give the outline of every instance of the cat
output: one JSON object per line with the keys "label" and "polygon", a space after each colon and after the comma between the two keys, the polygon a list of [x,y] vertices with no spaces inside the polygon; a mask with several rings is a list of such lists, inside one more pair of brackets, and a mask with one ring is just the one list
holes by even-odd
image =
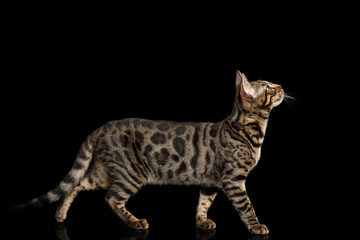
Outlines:
{"label": "cat", "polygon": [[280,85],[261,80],[249,82],[243,73],[237,70],[235,84],[236,90],[235,101],[231,115],[219,123],[201,122],[181,122],[157,121],[135,118],[131,118],[108,122],[90,134],[82,144],[72,168],[58,186],[42,196],[21,204],[15,205],[13,209],[23,209],[29,207],[37,207],[63,199],[56,213],[56,220],[61,223],[66,219],[69,208],[76,195],[81,191],[103,189],[108,190],[105,199],[114,212],[130,227],[136,229],[148,229],[149,225],[145,219],[138,219],[125,208],[126,202],[146,184],[160,184],[201,185],[201,190],[196,215],[196,224],[199,229],[215,229],[216,223],[207,218],[207,213],[219,190],[223,191],[231,202],[250,232],[254,234],[268,234],[268,229],[265,224],[260,224],[246,192],[245,185],[246,179],[250,171],[258,162],[268,120],[271,110],[282,102],[286,95]]}

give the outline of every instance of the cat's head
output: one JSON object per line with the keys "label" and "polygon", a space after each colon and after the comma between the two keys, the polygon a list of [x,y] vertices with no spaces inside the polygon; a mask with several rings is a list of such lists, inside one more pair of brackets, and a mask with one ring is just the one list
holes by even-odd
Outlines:
{"label": "cat's head", "polygon": [[237,89],[239,99],[238,99],[241,109],[246,112],[256,112],[260,110],[270,111],[274,107],[278,106],[283,100],[285,95],[283,90],[281,86],[276,84],[271,83],[267,81],[260,80],[249,82],[244,74],[237,70],[236,77],[236,91]]}

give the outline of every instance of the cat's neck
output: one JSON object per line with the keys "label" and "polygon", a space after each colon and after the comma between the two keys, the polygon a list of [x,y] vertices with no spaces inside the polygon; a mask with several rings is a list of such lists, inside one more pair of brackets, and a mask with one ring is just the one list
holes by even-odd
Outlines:
{"label": "cat's neck", "polygon": [[259,127],[259,131],[261,130],[262,134],[260,135],[264,135],[265,133],[270,113],[266,111],[245,112],[241,110],[241,108],[236,105],[235,105],[233,109],[232,113],[226,120],[234,126],[237,126],[237,128],[253,128],[254,125],[257,125]]}

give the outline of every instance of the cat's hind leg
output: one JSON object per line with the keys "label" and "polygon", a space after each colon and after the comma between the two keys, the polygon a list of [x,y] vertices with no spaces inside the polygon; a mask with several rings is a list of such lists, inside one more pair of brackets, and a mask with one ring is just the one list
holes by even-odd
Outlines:
{"label": "cat's hind leg", "polygon": [[64,196],[61,203],[58,207],[55,216],[55,217],[58,223],[62,222],[66,219],[67,215],[67,213],[73,201],[77,195],[81,190],[81,187],[77,186],[75,187],[74,187],[70,193]]}
{"label": "cat's hind leg", "polygon": [[216,223],[209,219],[207,219],[207,213],[216,196],[218,191],[219,191],[219,188],[213,187],[208,188],[204,187],[203,187],[200,192],[199,202],[197,207],[196,220],[197,227],[203,229],[215,229],[216,227]]}
{"label": "cat's hind leg", "polygon": [[132,181],[130,185],[129,182],[125,181],[121,178],[113,182],[109,189],[105,199],[114,212],[130,227],[136,229],[148,229],[149,227],[148,223],[147,223],[146,219],[138,219],[125,208],[125,205],[129,198],[137,192],[145,182],[141,184],[137,179],[137,182],[133,182]]}
{"label": "cat's hind leg", "polygon": [[70,193],[64,196],[60,205],[58,206],[55,217],[57,221],[58,222],[62,222],[66,219],[67,215],[67,213],[73,201],[80,191],[87,190],[96,190],[97,188],[98,187],[89,184],[88,182],[88,178],[86,177],[78,184],[80,185],[75,186]]}
{"label": "cat's hind leg", "polygon": [[102,189],[106,189],[109,187],[108,176],[106,170],[100,162],[95,162],[93,167],[84,177],[77,186],[72,189],[70,193],[64,196],[61,203],[57,209],[55,217],[58,222],[62,222],[66,219],[68,211],[73,201],[80,191],[88,191]]}

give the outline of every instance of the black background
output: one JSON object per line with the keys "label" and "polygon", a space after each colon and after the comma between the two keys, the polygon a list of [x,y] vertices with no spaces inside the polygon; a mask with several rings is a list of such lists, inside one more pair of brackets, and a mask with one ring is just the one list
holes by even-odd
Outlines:
{"label": "black background", "polygon": [[[9,18],[11,23],[8,49],[10,53],[7,60],[9,87],[3,89],[5,95],[9,92],[5,106],[8,118],[3,130],[9,133],[6,149],[10,154],[9,158],[11,179],[7,196],[8,206],[43,194],[57,185],[69,170],[84,138],[107,121],[131,117],[180,121],[220,121],[231,113],[235,91],[235,71],[240,70],[251,80],[263,79],[282,85],[285,90],[297,99],[290,105],[283,103],[273,111],[270,118],[259,164],[248,177],[247,190],[260,222],[266,224],[270,231],[269,239],[308,237],[323,233],[319,228],[326,212],[323,200],[328,191],[319,168],[322,162],[319,138],[326,126],[317,122],[324,110],[321,106],[326,101],[318,96],[323,90],[322,81],[326,71],[322,62],[333,54],[323,42],[330,36],[326,22],[305,23],[304,14],[308,17],[318,13],[305,8],[298,12],[289,12],[273,18],[224,18],[213,12],[209,16],[196,18],[196,13],[175,13],[170,11],[161,15],[150,14],[140,20],[142,13],[135,10],[125,17],[126,7],[119,14],[78,8],[73,12],[69,10],[27,11],[25,5],[18,9],[27,15]],[[148,239],[199,239],[209,234],[195,230],[195,216],[199,187],[163,186],[146,186],[126,204],[136,217],[147,219],[150,225]],[[111,210],[104,201],[105,191],[79,193],[73,204],[64,225],[70,239],[125,239],[133,234]],[[54,219],[57,203],[38,209],[10,213],[9,229],[12,239],[32,238],[43,239],[57,239],[55,229],[61,229]],[[218,224],[212,239],[253,239],[223,193],[219,193],[208,216]]]}

